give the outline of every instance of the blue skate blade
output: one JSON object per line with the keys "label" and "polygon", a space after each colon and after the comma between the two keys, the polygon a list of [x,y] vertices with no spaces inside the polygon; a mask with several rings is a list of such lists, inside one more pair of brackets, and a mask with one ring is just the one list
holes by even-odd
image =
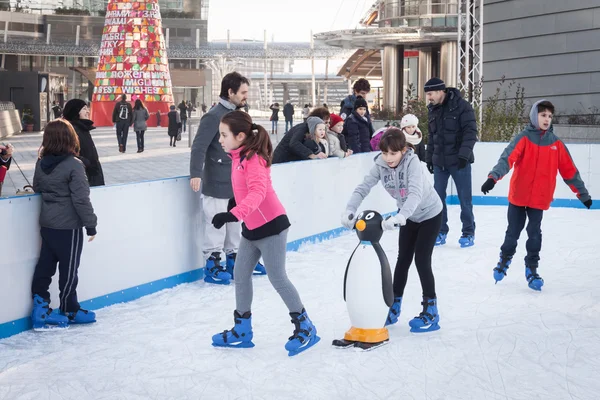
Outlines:
{"label": "blue skate blade", "polygon": [[461,248],[466,248],[474,246],[475,243],[474,242],[471,242],[467,243],[462,244],[464,243],[462,243],[460,244]]}
{"label": "blue skate blade", "polygon": [[37,332],[54,332],[63,331],[69,329],[69,325],[55,325],[45,324],[41,326],[35,326],[34,325],[33,330]]}
{"label": "blue skate blade", "polygon": [[306,345],[305,345],[297,350],[288,352],[288,356],[292,357],[301,353],[312,347],[319,342],[321,338],[319,336],[315,336],[309,340]]}
{"label": "blue skate blade", "polygon": [[410,331],[414,333],[423,333],[436,331],[440,329],[440,327],[438,323],[436,323],[420,328],[411,327]]}
{"label": "blue skate blade", "polygon": [[258,263],[253,271],[253,275],[257,275],[261,276],[263,275],[267,275],[267,273],[265,267],[260,263]]}
{"label": "blue skate blade", "polygon": [[214,347],[225,348],[251,348],[256,347],[254,343],[250,341],[250,342],[231,343],[219,344],[212,343],[213,348]]}
{"label": "blue skate blade", "polygon": [[204,279],[205,282],[215,284],[224,285],[228,285],[230,284],[230,280],[216,280],[214,279],[210,276],[205,276]]}
{"label": "blue skate blade", "polygon": [[544,284],[543,280],[535,279],[537,280],[534,280],[528,284],[529,288],[536,291],[541,291],[542,287]]}

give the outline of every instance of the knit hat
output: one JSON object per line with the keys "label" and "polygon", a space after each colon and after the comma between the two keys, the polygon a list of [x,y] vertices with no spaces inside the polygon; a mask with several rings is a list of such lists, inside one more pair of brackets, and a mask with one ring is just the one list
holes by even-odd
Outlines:
{"label": "knit hat", "polygon": [[330,116],[330,120],[329,127],[332,128],[336,125],[341,122],[343,123],[344,121],[339,115],[335,114],[332,113]]}
{"label": "knit hat", "polygon": [[411,114],[407,114],[402,118],[400,128],[403,129],[406,127],[410,126],[414,126],[418,127],[419,120],[418,119],[415,115]]}
{"label": "knit hat", "polygon": [[79,114],[82,109],[88,105],[85,101],[78,99],[72,99],[67,102],[64,107],[62,115],[64,119],[71,121],[80,120]]}
{"label": "knit hat", "polygon": [[367,102],[366,101],[362,96],[358,96],[355,101],[354,104],[354,110],[356,110],[361,107],[368,108]]}
{"label": "knit hat", "polygon": [[312,116],[307,119],[307,122],[310,134],[313,135],[315,134],[316,128],[318,124],[324,124],[324,122],[322,119],[318,117]]}
{"label": "knit hat", "polygon": [[441,91],[446,90],[446,86],[443,80],[440,79],[436,77],[434,77],[427,81],[424,87],[424,91],[426,92],[435,91]]}

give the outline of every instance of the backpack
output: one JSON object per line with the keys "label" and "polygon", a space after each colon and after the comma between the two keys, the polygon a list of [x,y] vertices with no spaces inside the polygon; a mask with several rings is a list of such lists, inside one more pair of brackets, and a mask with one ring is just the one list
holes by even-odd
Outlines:
{"label": "backpack", "polygon": [[119,119],[123,120],[127,120],[129,119],[128,106],[127,104],[121,104],[120,106],[119,115]]}

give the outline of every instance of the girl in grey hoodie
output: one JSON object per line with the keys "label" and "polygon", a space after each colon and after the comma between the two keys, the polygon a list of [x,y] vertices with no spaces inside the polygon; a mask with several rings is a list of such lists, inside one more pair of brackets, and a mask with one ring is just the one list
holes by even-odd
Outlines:
{"label": "girl in grey hoodie", "polygon": [[418,157],[407,144],[405,134],[399,128],[389,128],[382,137],[379,146],[382,153],[375,158],[375,164],[362,183],[353,192],[342,218],[342,224],[349,229],[354,228],[357,209],[373,187],[380,181],[386,190],[397,201],[398,213],[382,222],[382,229],[390,231],[400,226],[399,243],[399,253],[394,275],[394,291],[395,299],[388,316],[386,325],[397,323],[409,268],[414,257],[423,290],[423,311],[409,322],[412,332],[425,332],[440,329],[434,278],[431,265],[432,252],[442,219],[442,202],[424,173]]}

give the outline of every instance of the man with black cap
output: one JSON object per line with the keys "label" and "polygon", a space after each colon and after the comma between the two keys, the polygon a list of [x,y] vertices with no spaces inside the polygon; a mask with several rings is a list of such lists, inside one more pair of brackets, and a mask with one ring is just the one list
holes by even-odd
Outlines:
{"label": "man with black cap", "polygon": [[425,85],[424,89],[429,110],[429,131],[426,160],[428,171],[434,175],[434,186],[443,203],[443,219],[441,228],[436,241],[436,246],[445,244],[447,235],[449,231],[446,204],[446,191],[449,178],[452,177],[456,185],[461,209],[462,235],[458,242],[463,247],[469,247],[474,245],[475,226],[472,201],[472,188],[471,165],[474,161],[473,148],[477,139],[477,123],[472,106],[464,99],[456,88],[447,88],[444,82],[438,78],[432,78]]}

